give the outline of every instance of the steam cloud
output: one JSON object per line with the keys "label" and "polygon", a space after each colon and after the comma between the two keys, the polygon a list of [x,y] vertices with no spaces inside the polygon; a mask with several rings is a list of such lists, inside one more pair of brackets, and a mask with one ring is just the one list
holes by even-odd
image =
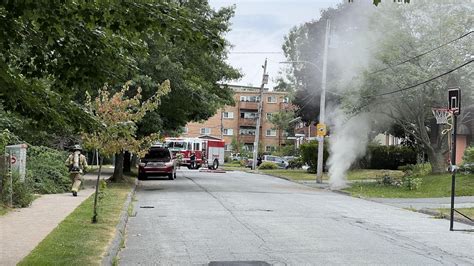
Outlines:
{"label": "steam cloud", "polygon": [[328,160],[329,170],[329,183],[331,189],[340,189],[346,187],[347,185],[346,173],[356,159],[364,155],[367,147],[370,128],[370,123],[369,114],[363,113],[353,117],[348,117],[343,111],[338,109],[333,113],[334,115],[332,119],[333,123],[332,128],[335,133],[331,135],[330,142],[330,156]]}

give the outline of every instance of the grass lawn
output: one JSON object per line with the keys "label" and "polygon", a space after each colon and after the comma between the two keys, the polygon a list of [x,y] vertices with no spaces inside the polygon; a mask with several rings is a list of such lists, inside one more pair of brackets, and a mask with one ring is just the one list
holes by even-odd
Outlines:
{"label": "grass lawn", "polygon": [[[363,180],[380,178],[386,173],[394,177],[400,177],[404,174],[402,171],[390,170],[384,170],[362,169],[354,170],[349,172],[347,176],[348,180]],[[277,169],[273,170],[258,170],[261,172],[272,175],[286,178],[297,181],[298,180],[315,180],[317,174],[309,173],[305,170],[301,169],[296,169],[294,170],[290,169],[284,170],[286,169]],[[323,180],[327,180],[328,178],[327,172],[323,174]]]}
{"label": "grass lawn", "polygon": [[[295,170],[290,169],[284,170],[286,169],[275,169],[273,170],[257,170],[260,172],[271,175],[285,178],[293,180],[301,180],[299,181],[306,180],[315,180],[317,175],[313,173],[309,173],[305,170],[301,169],[293,169]],[[322,178],[326,180],[328,178],[326,174],[324,174]]]}
{"label": "grass lawn", "polygon": [[8,214],[9,208],[0,203],[0,216],[2,216],[6,214],[7,212]]}
{"label": "grass lawn", "polygon": [[[451,174],[442,174],[440,175],[429,175],[421,177],[423,180],[421,186],[418,190],[410,190],[405,187],[399,187],[383,185],[375,183],[361,183],[359,182],[353,183],[351,187],[345,190],[351,193],[352,196],[367,197],[392,198],[413,198],[446,197],[450,196],[451,186]],[[456,179],[456,196],[474,196],[474,174],[466,175],[457,174]]]}
{"label": "grass lawn", "polygon": [[91,224],[94,194],[86,200],[77,208],[62,222],[26,257],[18,265],[99,265],[109,243],[115,235],[115,228],[118,223],[124,202],[131,188],[131,184],[121,183],[123,184],[109,184],[99,210],[99,221],[95,224]]}

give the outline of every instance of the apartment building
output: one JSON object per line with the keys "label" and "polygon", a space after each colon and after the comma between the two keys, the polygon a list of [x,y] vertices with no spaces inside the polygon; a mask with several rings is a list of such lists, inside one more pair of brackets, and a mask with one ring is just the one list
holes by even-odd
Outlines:
{"label": "apartment building", "polygon": [[[261,99],[259,94],[260,88],[256,87],[245,86],[229,85],[234,92],[235,106],[226,106],[220,110],[212,117],[206,121],[199,123],[188,123],[184,129],[183,137],[196,137],[206,135],[221,138],[225,140],[225,150],[230,152],[232,139],[235,138],[242,144],[246,150],[252,151],[255,139],[258,110],[258,106]],[[278,130],[273,124],[269,122],[269,117],[274,113],[290,108],[290,106],[286,92],[277,92],[264,89],[263,98],[262,121],[261,120],[260,140],[261,146],[265,152],[270,152],[276,150],[279,144],[285,144],[285,133]]]}

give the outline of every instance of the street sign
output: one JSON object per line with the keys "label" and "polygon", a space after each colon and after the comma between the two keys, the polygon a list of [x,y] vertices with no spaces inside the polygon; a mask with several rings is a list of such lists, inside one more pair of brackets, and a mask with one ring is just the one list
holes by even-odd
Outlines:
{"label": "street sign", "polygon": [[327,133],[327,128],[325,124],[317,124],[316,129],[317,127],[317,134],[315,134],[319,137],[324,137]]}
{"label": "street sign", "polygon": [[19,144],[17,145],[10,145],[5,147],[5,151],[10,157],[11,169],[12,173],[13,173],[18,176],[19,179],[22,183],[25,179],[26,172],[26,168],[27,144]]}

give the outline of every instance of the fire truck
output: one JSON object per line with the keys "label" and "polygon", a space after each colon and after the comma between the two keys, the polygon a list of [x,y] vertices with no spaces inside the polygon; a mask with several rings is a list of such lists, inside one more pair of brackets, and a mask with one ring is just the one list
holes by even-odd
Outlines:
{"label": "fire truck", "polygon": [[[224,147],[225,143],[222,139],[212,138],[199,137],[195,138],[165,138],[165,145],[168,147],[175,158],[177,153],[182,153],[182,161],[179,165],[186,166],[190,169],[197,169],[205,165],[210,169],[217,169],[220,165],[224,163]],[[191,156],[194,152],[195,158],[194,166],[191,161]]]}

